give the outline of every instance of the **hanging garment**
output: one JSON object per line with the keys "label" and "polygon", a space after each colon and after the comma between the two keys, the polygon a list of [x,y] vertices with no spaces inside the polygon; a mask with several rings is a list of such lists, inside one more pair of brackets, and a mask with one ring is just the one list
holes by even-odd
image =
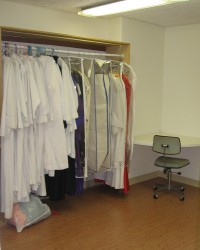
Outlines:
{"label": "hanging garment", "polygon": [[[132,68],[128,64],[124,63],[120,65],[120,75],[123,79],[124,84],[125,88],[125,98],[126,100],[124,104],[126,107],[126,120],[125,145],[125,149],[124,147],[125,154],[124,165],[124,169],[123,171],[121,167],[121,174],[120,171],[116,172],[116,171],[112,169],[107,171],[97,172],[95,175],[97,181],[100,181],[112,186],[116,187],[114,188],[120,187],[120,183],[122,184],[123,181],[123,189],[124,193],[127,193],[129,188],[128,175],[128,168],[130,167],[130,163],[132,158],[134,139],[134,119],[135,109],[134,111],[135,104],[134,93],[135,95],[136,78],[135,74]],[[112,112],[113,112],[113,108],[111,107]],[[113,95],[113,91],[112,89],[112,93]],[[122,74],[123,71],[123,76]]]}
{"label": "hanging garment", "polygon": [[16,129],[17,127],[18,120],[17,119],[17,98],[15,94],[16,92],[15,78],[14,71],[14,67],[10,58],[3,56],[2,60],[3,70],[3,100],[2,109],[1,130],[1,136],[9,136],[11,129]]}
{"label": "hanging garment", "polygon": [[45,180],[46,184],[47,194],[48,195],[50,200],[54,202],[62,200],[65,198],[65,194],[71,195],[75,195],[77,190],[75,174],[75,159],[68,156],[69,167],[67,169],[61,170],[55,170],[55,175],[52,177],[48,175],[45,175]]}
{"label": "hanging garment", "polygon": [[[109,185],[117,189],[123,189],[126,193],[128,189],[128,170],[132,157],[134,137],[134,111],[135,75],[130,65],[123,63],[120,73],[120,78],[110,73],[110,62],[105,60],[79,58],[79,67],[73,79],[69,67],[63,59],[57,58],[58,66],[52,57],[42,56],[36,58],[29,56],[19,56],[14,54],[9,57],[3,56],[3,100],[1,124],[1,211],[5,213],[5,218],[11,218],[13,202],[29,201],[29,193],[34,192],[40,195],[46,195],[45,176],[50,179],[50,194],[52,201],[63,199],[65,193],[72,195],[83,191],[83,182],[87,174],[87,166],[95,173],[95,177],[100,179]],[[58,191],[53,193],[51,187]],[[55,175],[55,179],[48,177]]]}
{"label": "hanging garment", "polygon": [[85,163],[84,176],[85,178],[88,177],[88,142],[89,134],[90,116],[90,107],[91,93],[91,89],[90,84],[88,79],[84,73],[83,64],[83,60],[82,62],[82,69],[81,73],[82,75],[83,85],[85,89],[85,93],[83,93],[84,99],[84,114],[85,122],[84,120],[85,128]]}
{"label": "hanging garment", "polygon": [[[24,189],[25,185],[23,166],[23,160],[21,156],[23,151],[22,147],[18,148],[23,141],[23,133],[21,129],[17,130],[18,126],[21,128],[23,125],[22,120],[22,116],[20,102],[20,95],[22,94],[20,91],[21,84],[20,79],[19,66],[17,60],[14,58],[3,58],[3,65],[4,75],[3,82],[4,90],[7,90],[7,92],[4,91],[3,107],[1,128],[5,128],[3,133],[5,135],[1,139],[1,187],[1,211],[5,213],[5,217],[8,218],[12,216],[12,208],[13,202],[18,201],[19,198],[26,200],[28,197],[28,192]],[[9,70],[9,78],[7,73]],[[10,90],[11,84],[13,88]],[[16,105],[15,108],[11,105]],[[4,133],[6,130],[9,133]],[[4,117],[7,118],[9,119],[4,119]],[[8,117],[12,117],[11,119]],[[14,101],[15,103],[11,102]]]}
{"label": "hanging garment", "polygon": [[123,63],[122,66],[123,78],[126,83],[128,80],[131,87],[131,90],[129,104],[127,102],[127,105],[129,105],[128,112],[127,128],[126,145],[127,166],[129,169],[133,153],[134,139],[134,131],[135,125],[134,127],[135,121],[135,100],[136,82],[136,76],[131,66],[126,63]]}
{"label": "hanging garment", "polygon": [[14,188],[12,184],[13,182],[14,184],[14,177],[15,153],[14,136],[14,132],[13,129],[10,133],[9,137],[1,137],[1,212],[5,213],[5,218],[10,219],[12,216],[13,203],[15,202],[14,195]]}
{"label": "hanging garment", "polygon": [[125,144],[126,122],[126,98],[124,85],[121,77],[117,77],[111,74],[110,76],[111,92],[111,128],[110,141],[110,145],[111,165],[109,170],[98,171],[95,175],[96,180],[104,180],[106,184],[111,186],[117,189],[121,189],[124,188],[124,172]]}
{"label": "hanging garment", "polygon": [[90,85],[88,80],[85,75],[84,70],[83,59],[79,58],[70,58],[69,63],[69,67],[72,72],[72,76],[76,89],[78,96],[78,102],[79,104],[78,109],[78,113],[79,117],[76,119],[77,129],[75,132],[75,138],[76,158],[75,162],[76,172],[76,194],[83,193],[83,188],[84,180],[87,176],[87,157],[88,147],[89,117]]}
{"label": "hanging garment", "polygon": [[[74,123],[77,116],[76,105],[70,106],[74,104],[69,101],[74,98],[69,99],[70,93],[70,89],[73,93],[74,86],[70,76],[68,67],[64,61],[60,58],[54,55],[55,62],[60,64],[59,67],[62,77],[62,91],[61,89],[62,97],[62,105],[63,117],[64,121],[63,122],[65,130],[68,128],[66,139],[68,139],[68,154],[72,154],[74,158],[75,156],[74,133],[77,127]],[[76,193],[76,189],[75,160],[68,155],[68,161],[69,165],[68,169],[62,170],[56,170],[54,176],[50,176],[46,175],[45,178],[46,184],[47,194],[50,200],[55,202],[56,201],[63,200],[66,194],[73,195]],[[77,96],[78,95],[74,95],[76,103]],[[71,131],[68,129],[71,125]],[[72,108],[72,113],[71,111]]]}
{"label": "hanging garment", "polygon": [[83,87],[82,76],[78,73],[80,72],[73,71],[72,74],[73,81],[76,87],[77,92],[78,96],[78,116],[80,116],[76,119],[77,129],[75,132],[75,148],[76,152],[75,167],[76,179],[77,189],[77,193],[82,193],[83,191],[83,183],[85,164],[85,121],[83,92],[85,91]]}
{"label": "hanging garment", "polygon": [[75,132],[76,128],[77,128],[75,119],[78,117],[77,108],[78,110],[78,98],[76,90],[68,67],[64,60],[60,58],[58,58],[57,62],[60,66],[62,70],[62,92],[61,90],[62,98],[62,99],[63,120],[65,120],[67,124],[66,132],[68,151],[68,155],[72,157],[73,158],[75,158],[75,141],[74,143],[75,137]]}
{"label": "hanging garment", "polygon": [[[23,128],[24,126],[24,118],[26,122],[28,117],[28,112],[26,104],[27,102],[27,94],[25,91],[25,84],[24,80],[26,69],[22,61],[14,54],[11,56],[11,60],[13,64],[14,68],[16,86],[16,91],[17,91],[16,95],[17,103],[17,111],[18,115],[17,119],[18,123],[17,127],[19,128]],[[35,92],[35,107],[36,109],[39,103],[39,99],[37,95],[37,89]],[[33,84],[35,84],[34,80],[33,79]],[[29,83],[28,86],[30,86]],[[34,97],[34,92],[33,95]]]}
{"label": "hanging garment", "polygon": [[58,67],[55,63],[52,58],[43,56],[36,59],[32,57],[12,55],[10,58],[3,56],[3,104],[1,126],[1,211],[5,213],[5,217],[9,219],[12,215],[13,202],[28,201],[30,192],[34,192],[40,195],[46,195],[46,191],[44,179],[44,172],[48,173],[53,175],[55,170],[60,169],[64,169],[68,168],[67,145],[62,119],[63,115],[61,93],[62,85],[61,87],[62,79]]}
{"label": "hanging garment", "polygon": [[43,162],[45,170],[50,173],[53,173],[52,170],[64,169],[68,167],[67,150],[67,145],[65,135],[65,131],[63,125],[62,105],[61,104],[62,99],[61,98],[61,90],[62,80],[60,72],[58,67],[53,58],[41,56],[38,59],[41,64],[41,67],[43,67],[43,71],[45,75],[45,79],[49,100],[51,100],[51,118],[53,118],[53,121],[50,121],[45,124],[44,135],[44,160]]}
{"label": "hanging garment", "polygon": [[[21,156],[23,149],[23,147],[17,148],[23,141],[23,134],[21,129],[17,130],[18,126],[22,128],[22,121],[20,101],[20,94],[21,94],[19,90],[21,85],[20,78],[18,63],[14,58],[3,58],[3,68],[4,72],[3,83],[4,88],[7,92],[4,91],[3,107],[1,128],[5,128],[3,133],[5,135],[1,139],[1,203],[1,211],[5,213],[5,217],[7,218],[11,217],[12,213],[12,208],[13,202],[17,201],[19,197],[26,200],[28,194],[24,188],[24,179],[23,162]],[[12,108],[12,99],[15,103],[15,109]],[[21,186],[23,186],[22,190],[25,192],[21,193]],[[13,89],[10,89],[12,83]],[[16,114],[13,116],[13,110]],[[7,72],[9,72],[9,76],[8,78]],[[12,117],[11,121],[9,117]],[[8,133],[4,133],[6,130]],[[4,119],[6,117],[9,119]]]}
{"label": "hanging garment", "polygon": [[[79,112],[79,117],[76,121],[77,125],[81,125],[77,134],[81,139],[79,144],[78,145],[82,152],[82,153],[78,155],[82,155],[78,165],[82,168],[79,170],[75,172],[77,172],[76,177],[77,175],[77,186],[79,186],[78,182],[81,182],[80,186],[84,186],[82,180],[78,180],[79,177],[84,178],[88,177],[88,158],[87,160],[88,152],[88,139],[89,131],[90,111],[91,89],[89,81],[85,71],[91,68],[91,60],[80,58],[71,58],[70,56],[70,59],[66,61],[69,63],[69,67],[71,71],[75,73],[76,77],[73,79],[75,83],[77,93],[79,97],[79,103],[82,105],[79,105],[78,114]],[[88,64],[89,62],[89,67],[87,66]],[[76,83],[77,81],[78,85]]]}
{"label": "hanging garment", "polygon": [[40,102],[38,109],[36,111],[36,117],[37,123],[44,123],[48,121],[49,107],[49,105],[47,93],[45,84],[45,80],[43,76],[37,60],[34,59],[36,58],[30,57],[27,58],[30,60],[32,67],[38,91]]}
{"label": "hanging garment", "polygon": [[5,218],[11,218],[12,214],[12,208],[14,200],[14,189],[12,183],[14,183],[14,164],[15,158],[14,154],[15,150],[14,139],[14,134],[13,129],[17,128],[17,104],[16,95],[12,94],[16,92],[16,87],[14,79],[14,68],[10,58],[3,56],[2,60],[3,70],[3,103],[2,107],[1,130],[1,212],[5,213]]}
{"label": "hanging garment", "polygon": [[70,156],[68,157],[69,161],[69,167],[70,168],[66,169],[65,174],[65,193],[69,195],[75,195],[77,190],[76,180],[75,175],[75,159],[70,157]]}
{"label": "hanging garment", "polygon": [[126,120],[126,129],[125,146],[125,159],[124,176],[124,193],[127,193],[129,189],[128,169],[128,136],[128,134],[129,119],[130,111],[130,104],[132,91],[131,90],[131,85],[128,79],[125,75],[126,74],[122,74],[122,78],[125,86],[126,96],[126,109],[127,113]]}
{"label": "hanging garment", "polygon": [[[135,93],[136,78],[135,74],[132,69],[129,65],[124,63],[123,65],[123,69],[121,69],[125,72],[122,74],[122,78],[124,82],[126,91],[127,111],[126,132],[125,156],[124,180],[124,190],[123,188],[124,193],[127,193],[129,189],[128,168],[129,170],[131,159],[132,159],[134,140],[134,119],[135,109],[134,111],[135,103],[134,95]],[[124,74],[127,73],[127,76]]]}
{"label": "hanging garment", "polygon": [[90,170],[96,171],[100,169],[107,156],[109,152],[109,132],[110,134],[109,127],[109,101],[110,91],[108,71],[108,65],[106,61],[94,59],[92,67],[92,72],[90,80],[91,88],[90,116],[89,130],[88,141],[88,166]]}

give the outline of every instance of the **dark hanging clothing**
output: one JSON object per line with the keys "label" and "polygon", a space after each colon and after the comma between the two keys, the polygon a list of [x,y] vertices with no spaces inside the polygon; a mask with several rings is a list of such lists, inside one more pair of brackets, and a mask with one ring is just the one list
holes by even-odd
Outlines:
{"label": "dark hanging clothing", "polygon": [[[46,188],[47,194],[48,195],[50,200],[52,201],[56,201],[63,200],[65,196],[65,194],[74,195],[76,192],[76,187],[75,168],[75,159],[68,157],[69,168],[62,170],[55,170],[55,176],[51,177],[47,175],[45,175]],[[58,58],[57,56],[53,56],[54,59],[57,64]],[[66,129],[67,125],[66,121],[63,121],[63,125]],[[60,66],[59,67],[61,73],[62,75],[62,70]]]}
{"label": "dark hanging clothing", "polygon": [[75,84],[78,96],[78,117],[76,121],[77,128],[75,132],[75,147],[76,155],[75,164],[76,182],[76,193],[78,194],[83,192],[84,177],[85,157],[85,142],[84,113],[84,102],[82,77],[79,72],[75,71],[72,72],[72,77],[74,84]]}

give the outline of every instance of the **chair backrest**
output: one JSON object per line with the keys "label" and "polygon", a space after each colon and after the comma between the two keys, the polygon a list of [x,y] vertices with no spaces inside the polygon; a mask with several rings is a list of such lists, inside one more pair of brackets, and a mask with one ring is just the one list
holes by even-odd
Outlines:
{"label": "chair backrest", "polygon": [[168,155],[172,155],[179,154],[181,151],[181,144],[180,139],[179,137],[167,136],[155,135],[153,139],[153,151],[159,153]]}

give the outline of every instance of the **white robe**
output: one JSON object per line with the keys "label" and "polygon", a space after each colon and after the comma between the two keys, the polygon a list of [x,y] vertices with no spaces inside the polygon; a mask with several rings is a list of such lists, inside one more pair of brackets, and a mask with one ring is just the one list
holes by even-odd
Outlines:
{"label": "white robe", "polygon": [[100,171],[95,174],[95,178],[99,179],[104,180],[106,184],[115,188],[116,189],[122,189],[124,186],[124,178],[125,144],[126,122],[126,98],[124,85],[122,81],[121,77],[115,77],[114,75],[110,75],[111,93],[111,124],[110,147],[110,152],[111,164],[109,170],[104,170]]}
{"label": "white robe", "polygon": [[41,72],[39,67],[38,62],[35,58],[31,57],[29,57],[29,59],[31,63],[33,71],[36,84],[37,87],[40,100],[40,103],[38,108],[36,111],[36,119],[37,123],[42,123],[47,122],[49,113],[49,106],[47,94],[45,87],[45,84],[42,73]]}
{"label": "white robe", "polygon": [[42,57],[37,59],[30,57],[13,55],[11,58],[3,57],[3,101],[1,125],[1,211],[5,213],[6,219],[12,216],[13,203],[20,201],[28,201],[30,192],[36,192],[40,195],[46,195],[44,176],[44,171],[52,175],[55,170],[68,168],[67,146],[63,121],[63,103],[62,94],[63,88],[61,75],[58,66],[51,57]]}
{"label": "white robe", "polygon": [[14,133],[12,129],[17,127],[17,105],[15,85],[14,68],[10,58],[4,57],[3,58],[3,104],[1,124],[1,212],[5,212],[5,218],[10,218],[12,215],[12,210],[14,199],[14,191],[13,187],[14,179],[14,173],[15,159],[14,152],[15,148],[14,141]]}
{"label": "white robe", "polygon": [[62,89],[61,94],[62,92],[62,110],[63,118],[67,123],[66,133],[66,137],[68,149],[68,155],[72,157],[73,158],[75,158],[75,130],[77,129],[76,122],[76,118],[78,118],[78,112],[77,114],[78,106],[78,98],[76,89],[72,79],[71,74],[67,65],[63,59],[59,58],[58,59],[58,63],[62,69],[62,86],[61,84]]}
{"label": "white robe", "polygon": [[4,56],[2,61],[3,65],[3,101],[2,108],[1,129],[1,136],[8,136],[10,132],[11,129],[16,129],[17,127],[18,122],[17,117],[18,119],[17,110],[17,102],[16,91],[17,93],[15,81],[14,68],[12,62],[10,58]]}
{"label": "white robe", "polygon": [[43,159],[44,169],[51,174],[55,170],[64,169],[68,168],[67,145],[65,136],[65,132],[63,124],[62,114],[61,95],[61,90],[62,80],[60,72],[58,67],[53,59],[53,58],[43,56],[37,59],[41,62],[45,76],[45,82],[47,89],[48,99],[51,100],[50,105],[50,110],[52,121],[51,120],[45,124],[44,133],[44,152]]}
{"label": "white robe", "polygon": [[[131,98],[130,103],[129,118],[128,123],[127,140],[128,138],[127,145],[128,163],[127,162],[129,169],[130,167],[130,163],[132,159],[134,142],[135,117],[135,100],[136,82],[136,77],[135,73],[130,65],[126,63],[123,63],[122,68],[125,74],[128,78],[131,85]],[[126,75],[126,71],[128,71],[127,73]]]}

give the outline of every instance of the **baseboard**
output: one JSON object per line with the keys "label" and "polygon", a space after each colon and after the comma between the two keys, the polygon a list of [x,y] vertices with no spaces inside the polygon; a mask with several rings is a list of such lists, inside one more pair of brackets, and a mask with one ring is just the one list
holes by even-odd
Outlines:
{"label": "baseboard", "polygon": [[[158,177],[166,178],[162,171],[157,171],[143,175],[131,178],[129,180],[130,185],[133,185],[137,183],[145,181]],[[173,181],[188,185],[195,187],[196,187],[200,188],[200,181],[196,180],[181,176],[177,175],[173,175],[172,180]]]}
{"label": "baseboard", "polygon": [[90,188],[100,184],[100,183],[94,181],[96,180],[92,179],[90,180],[86,180],[84,183],[84,189]]}
{"label": "baseboard", "polygon": [[137,183],[149,180],[154,178],[159,177],[159,172],[161,171],[157,171],[150,173],[135,177],[130,178],[129,180],[129,184],[132,185],[136,184]]}
{"label": "baseboard", "polygon": [[[188,177],[181,176],[179,175],[172,175],[172,181],[178,182],[184,184],[189,185],[191,186],[200,188],[200,181],[188,178]],[[164,174],[160,171],[159,170],[159,175],[157,176],[161,177],[166,178]]]}
{"label": "baseboard", "polygon": [[[156,171],[151,173],[150,173],[135,177],[130,178],[129,180],[129,184],[132,185],[155,178],[159,177],[166,178],[162,171]],[[200,181],[196,180],[181,176],[177,175],[173,175],[172,180],[173,180],[180,183],[189,185],[191,186],[200,188]],[[100,183],[96,182],[92,179],[84,182],[84,188],[88,188],[93,187],[97,185],[101,185]]]}
{"label": "baseboard", "polygon": [[[129,178],[129,184],[131,185],[141,182],[151,179],[158,177],[159,177],[159,172],[161,171],[156,171],[151,173],[150,173],[135,177],[131,178]],[[84,182],[84,186],[85,190],[87,188],[93,187],[97,185],[101,185],[102,184],[94,181],[96,180],[92,179],[89,179],[91,180],[87,180]]]}

